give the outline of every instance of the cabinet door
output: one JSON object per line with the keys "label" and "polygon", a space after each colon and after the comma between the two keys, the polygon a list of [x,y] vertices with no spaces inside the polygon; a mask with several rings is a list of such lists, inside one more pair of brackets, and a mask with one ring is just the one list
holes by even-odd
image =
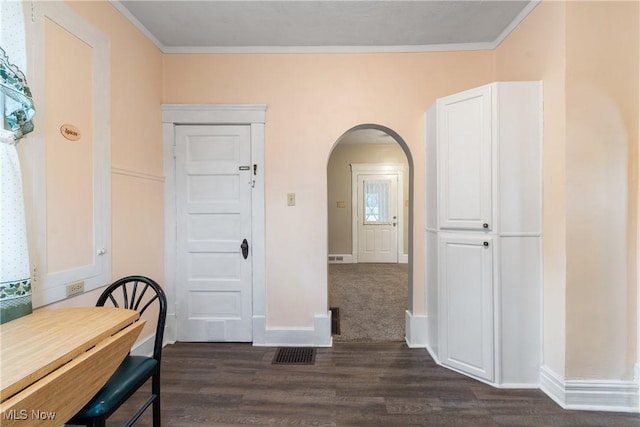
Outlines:
{"label": "cabinet door", "polygon": [[488,381],[494,381],[493,302],[493,251],[494,241],[490,236],[464,237],[444,234],[439,237],[439,258],[440,344],[440,359],[442,364]]}
{"label": "cabinet door", "polygon": [[492,143],[491,86],[485,86],[437,100],[438,118],[439,186],[440,229],[490,230],[492,214]]}

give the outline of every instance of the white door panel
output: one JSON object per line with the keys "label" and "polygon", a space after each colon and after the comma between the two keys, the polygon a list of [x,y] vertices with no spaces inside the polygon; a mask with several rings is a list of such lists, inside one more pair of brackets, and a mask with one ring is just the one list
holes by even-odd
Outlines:
{"label": "white door panel", "polygon": [[176,182],[178,226],[177,230],[178,258],[177,267],[178,339],[182,341],[252,341],[251,321],[252,315],[252,283],[251,258],[244,259],[240,248],[244,239],[251,243],[251,207],[250,128],[246,126],[176,126]]}
{"label": "white door panel", "polygon": [[440,180],[439,192],[440,204],[440,228],[455,229],[490,230],[492,226],[492,170],[491,87],[485,86],[438,100],[438,124]]}
{"label": "white door panel", "polygon": [[439,278],[440,312],[442,320],[440,324],[440,351],[442,363],[488,381],[493,381],[494,371],[493,314],[493,238],[489,236],[477,237],[462,237],[451,235],[441,235],[439,239],[440,251]]}
{"label": "white door panel", "polygon": [[398,179],[397,174],[373,174],[369,175],[361,174],[358,178],[358,249],[358,262],[383,263],[398,263],[398,222],[397,215]]}

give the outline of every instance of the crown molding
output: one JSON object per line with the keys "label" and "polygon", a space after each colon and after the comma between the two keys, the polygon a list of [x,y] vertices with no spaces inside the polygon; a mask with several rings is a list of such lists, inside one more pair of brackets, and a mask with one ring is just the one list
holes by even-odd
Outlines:
{"label": "crown molding", "polygon": [[494,41],[490,42],[419,45],[388,45],[366,46],[362,45],[346,46],[166,46],[161,42],[118,0],[108,0],[112,5],[160,50],[166,54],[341,54],[394,53],[415,53],[493,50],[503,42],[506,38],[528,15],[542,0],[535,0],[528,4]]}

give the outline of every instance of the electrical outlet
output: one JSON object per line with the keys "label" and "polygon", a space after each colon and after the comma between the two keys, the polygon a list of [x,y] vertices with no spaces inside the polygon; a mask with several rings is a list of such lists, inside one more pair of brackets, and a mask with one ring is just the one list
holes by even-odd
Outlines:
{"label": "electrical outlet", "polygon": [[75,282],[67,285],[66,288],[66,296],[68,297],[79,294],[84,292],[84,281],[78,281],[80,282]]}

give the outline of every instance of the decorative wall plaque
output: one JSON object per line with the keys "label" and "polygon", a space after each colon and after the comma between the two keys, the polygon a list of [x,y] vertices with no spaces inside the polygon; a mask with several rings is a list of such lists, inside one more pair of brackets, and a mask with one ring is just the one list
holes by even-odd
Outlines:
{"label": "decorative wall plaque", "polygon": [[81,138],[81,134],[79,129],[76,127],[70,124],[63,124],[60,128],[60,133],[67,139],[73,141],[77,141]]}

